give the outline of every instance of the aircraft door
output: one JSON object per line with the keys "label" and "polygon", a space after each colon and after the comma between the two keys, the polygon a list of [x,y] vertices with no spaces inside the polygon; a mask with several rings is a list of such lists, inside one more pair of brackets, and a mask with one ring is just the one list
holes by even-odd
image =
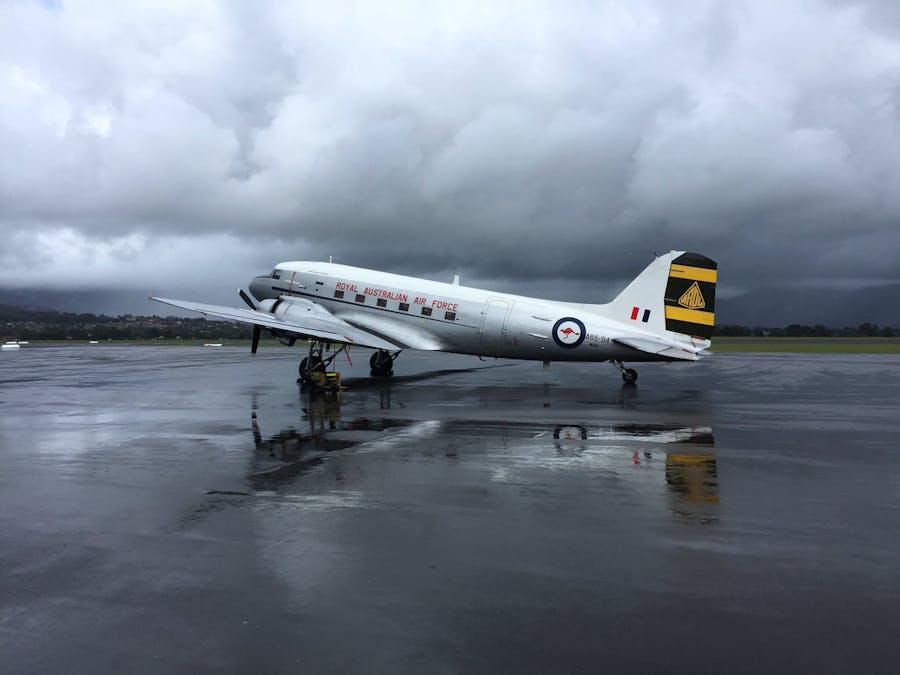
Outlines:
{"label": "aircraft door", "polygon": [[480,332],[482,343],[494,340],[501,339],[505,336],[507,327],[507,319],[510,308],[510,303],[505,300],[492,298],[487,301],[483,314]]}

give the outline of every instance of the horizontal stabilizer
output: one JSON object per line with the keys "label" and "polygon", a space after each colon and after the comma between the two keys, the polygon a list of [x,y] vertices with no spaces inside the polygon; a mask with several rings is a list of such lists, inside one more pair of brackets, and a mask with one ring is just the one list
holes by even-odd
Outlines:
{"label": "horizontal stabilizer", "polygon": [[695,361],[699,360],[700,356],[708,354],[707,350],[684,343],[671,342],[663,339],[649,336],[614,338],[613,342],[644,352],[672,359]]}

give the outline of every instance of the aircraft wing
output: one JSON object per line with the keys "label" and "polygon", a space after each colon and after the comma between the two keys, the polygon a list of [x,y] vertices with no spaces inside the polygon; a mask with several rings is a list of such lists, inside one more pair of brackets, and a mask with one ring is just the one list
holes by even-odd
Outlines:
{"label": "aircraft wing", "polygon": [[402,349],[398,345],[357,327],[333,315],[320,305],[300,298],[290,298],[285,304],[285,313],[272,313],[264,311],[206,304],[151,296],[151,300],[211,316],[261,326],[266,328],[295,333],[302,337],[313,338],[334,343],[356,345],[378,349],[395,350]]}
{"label": "aircraft wing", "polygon": [[424,351],[441,351],[445,346],[436,335],[421,326],[413,325],[408,321],[402,322],[387,316],[379,316],[351,310],[340,312],[340,318],[363,331],[383,338],[395,344],[400,348]]}

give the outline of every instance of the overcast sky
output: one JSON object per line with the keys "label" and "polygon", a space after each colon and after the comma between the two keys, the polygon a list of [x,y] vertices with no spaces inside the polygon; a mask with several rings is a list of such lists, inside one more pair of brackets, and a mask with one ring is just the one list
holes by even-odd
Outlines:
{"label": "overcast sky", "polygon": [[811,0],[560,2],[380,2],[358,3],[147,0],[136,2],[0,0],[0,284],[9,287],[100,288],[111,285],[202,300],[224,301],[253,274],[267,272],[277,261],[317,258],[443,279],[459,271],[465,282],[598,303],[659,253],[673,248],[695,250],[719,261],[722,290],[735,294],[764,285],[845,286],[900,281],[900,3]]}

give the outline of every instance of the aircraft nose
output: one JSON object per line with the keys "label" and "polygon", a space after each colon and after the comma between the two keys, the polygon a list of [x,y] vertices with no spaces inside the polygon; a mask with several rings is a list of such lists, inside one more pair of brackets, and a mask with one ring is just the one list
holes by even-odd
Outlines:
{"label": "aircraft nose", "polygon": [[272,298],[277,297],[277,292],[272,289],[272,278],[269,276],[256,276],[250,281],[249,289],[252,296],[258,301],[268,298]]}

